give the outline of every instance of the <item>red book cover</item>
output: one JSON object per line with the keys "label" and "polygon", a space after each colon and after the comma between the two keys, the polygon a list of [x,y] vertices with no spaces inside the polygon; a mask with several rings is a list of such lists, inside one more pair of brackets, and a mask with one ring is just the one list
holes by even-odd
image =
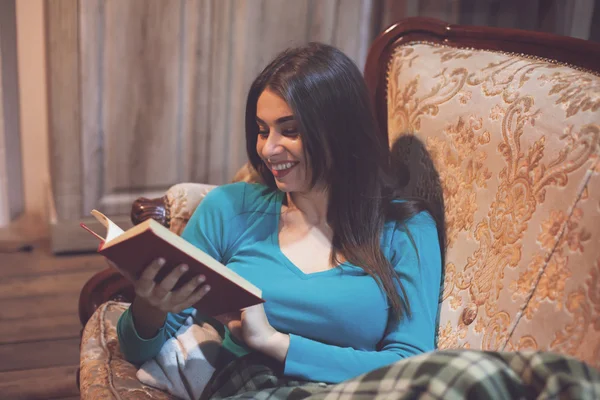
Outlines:
{"label": "red book cover", "polygon": [[189,269],[180,279],[175,287],[177,289],[190,280],[201,274],[206,276],[206,284],[210,285],[211,289],[195,306],[199,311],[210,316],[215,316],[230,312],[238,311],[244,308],[264,302],[261,290],[204,252],[155,221],[150,219],[124,232],[104,215],[95,210],[91,213],[107,228],[107,237],[103,238],[83,225],[84,229],[88,230],[103,242],[98,251],[118,266],[121,273],[130,280],[139,278],[143,271],[152,261],[162,257],[167,261],[159,272],[155,280],[159,282],[174,268],[181,264],[187,264]]}

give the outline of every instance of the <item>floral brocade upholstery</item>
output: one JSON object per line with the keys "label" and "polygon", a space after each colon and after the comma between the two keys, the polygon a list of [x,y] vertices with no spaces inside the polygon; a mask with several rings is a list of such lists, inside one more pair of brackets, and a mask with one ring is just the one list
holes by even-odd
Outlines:
{"label": "floral brocade upholstery", "polygon": [[212,185],[193,183],[181,183],[173,186],[166,192],[166,205],[170,218],[169,229],[173,232],[179,235],[182,233],[186,225],[196,208],[209,191],[216,186]]}
{"label": "floral brocade upholstery", "polygon": [[[396,48],[388,68],[388,130],[392,147],[396,146],[412,170],[407,192],[436,200],[436,184],[443,195],[447,228],[445,279],[439,331],[439,347],[510,351],[531,349],[550,350],[574,356],[598,368],[600,361],[600,76],[545,60],[498,52],[455,48],[425,43],[411,43]],[[426,176],[436,176],[432,163],[439,174],[439,184]]]}

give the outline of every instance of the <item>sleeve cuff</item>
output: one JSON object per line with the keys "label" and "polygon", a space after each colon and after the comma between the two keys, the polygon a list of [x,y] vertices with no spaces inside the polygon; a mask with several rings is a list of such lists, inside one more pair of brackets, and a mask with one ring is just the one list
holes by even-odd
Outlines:
{"label": "sleeve cuff", "polygon": [[[289,334],[290,342],[284,366],[284,375],[298,377],[307,379],[306,374],[307,367],[311,364],[310,356],[315,354],[311,348],[313,342],[310,340],[294,334]],[[311,363],[315,363],[313,359]]]}
{"label": "sleeve cuff", "polygon": [[133,363],[142,363],[156,356],[166,340],[165,326],[161,327],[157,333],[153,338],[145,339],[140,336],[136,329],[130,309],[128,308],[121,316],[118,322],[118,334],[120,349],[127,360]]}

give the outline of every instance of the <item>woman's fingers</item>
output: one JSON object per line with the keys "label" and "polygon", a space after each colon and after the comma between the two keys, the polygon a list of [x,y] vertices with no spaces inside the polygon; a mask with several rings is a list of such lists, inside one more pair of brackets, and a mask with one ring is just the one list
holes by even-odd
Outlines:
{"label": "woman's fingers", "polygon": [[199,275],[190,280],[184,285],[174,293],[174,298],[184,301],[203,283],[205,282],[206,278],[204,275]]}
{"label": "woman's fingers", "polygon": [[160,258],[155,260],[146,267],[142,273],[138,281],[141,282],[150,282],[154,283],[154,280],[159,270],[164,266],[165,262],[164,258]]}
{"label": "woman's fingers", "polygon": [[154,280],[158,272],[162,267],[165,263],[165,259],[160,258],[155,260],[145,268],[140,277],[135,284],[135,288],[136,294],[142,297],[148,297],[152,292],[155,286]]}
{"label": "woman's fingers", "polygon": [[210,284],[204,284],[199,287],[182,303],[180,307],[177,307],[180,311],[187,308],[192,307],[196,303],[202,299],[210,290]]}
{"label": "woman's fingers", "polygon": [[173,269],[154,289],[155,293],[158,297],[164,297],[172,290],[179,280],[188,269],[188,265],[182,264]]}
{"label": "woman's fingers", "polygon": [[204,275],[196,276],[177,290],[172,290],[177,283],[188,270],[188,266],[183,264],[176,267],[165,276],[159,284],[154,281],[162,267],[167,263],[161,258],[154,261],[145,268],[140,277],[135,284],[136,295],[145,298],[150,304],[163,310],[176,313],[192,306],[203,298],[210,289],[209,285],[205,284],[206,278]]}

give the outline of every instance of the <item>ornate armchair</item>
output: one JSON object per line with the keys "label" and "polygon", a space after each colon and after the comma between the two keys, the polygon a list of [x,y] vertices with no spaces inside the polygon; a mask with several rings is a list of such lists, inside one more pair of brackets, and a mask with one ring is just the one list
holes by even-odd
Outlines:
{"label": "ornate armchair", "polygon": [[[477,27],[462,27],[420,17],[399,22],[384,32],[371,46],[365,71],[382,130],[387,134],[399,175],[406,176],[405,193],[423,196],[436,203],[446,222],[446,250],[445,281],[439,328],[439,349],[462,348],[510,351],[528,349],[550,350],[572,356],[600,368],[600,215],[600,44],[540,33]],[[130,396],[141,391],[151,398],[169,398],[163,393],[141,385],[135,378],[135,368],[121,359],[113,325],[125,306],[134,297],[129,285],[115,272],[107,270],[89,280],[80,297],[80,318],[85,327],[82,340],[81,373],[81,398]],[[153,217],[179,233],[208,188],[202,185],[184,184],[173,187],[161,200],[140,199],[132,206],[133,223]]]}

